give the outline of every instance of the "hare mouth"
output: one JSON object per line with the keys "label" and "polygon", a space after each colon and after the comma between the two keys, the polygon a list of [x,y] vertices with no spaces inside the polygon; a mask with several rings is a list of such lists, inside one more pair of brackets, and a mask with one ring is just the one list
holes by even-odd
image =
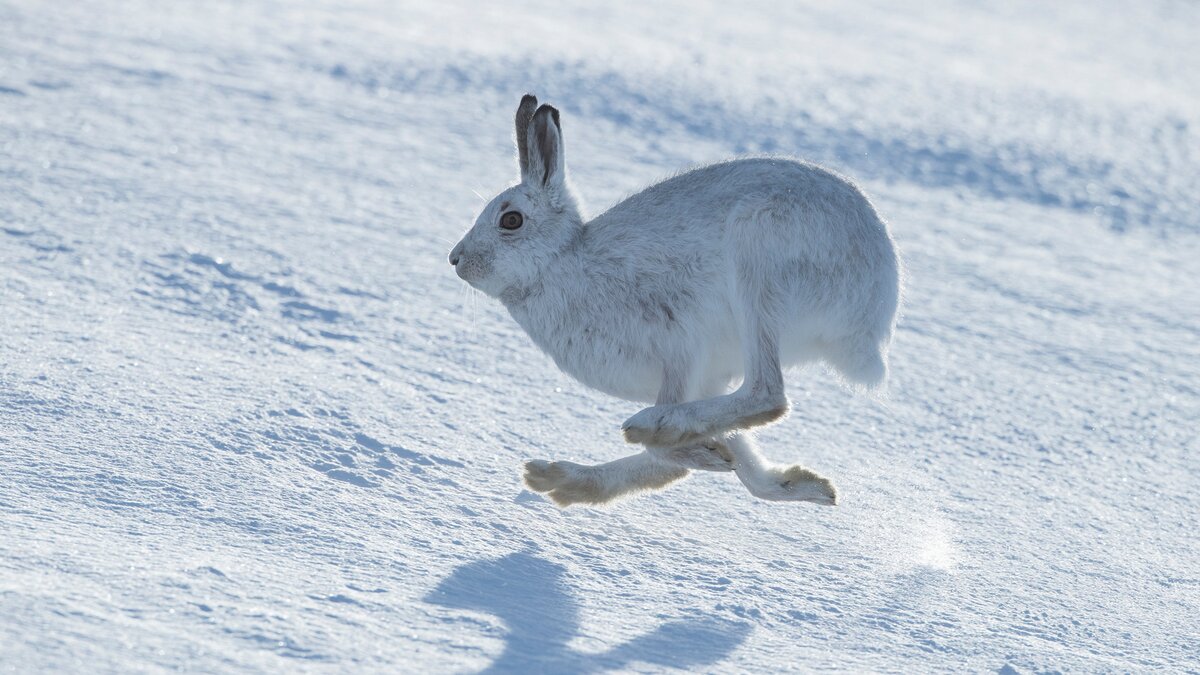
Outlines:
{"label": "hare mouth", "polygon": [[455,271],[457,276],[471,285],[478,288],[478,282],[486,278],[490,272],[490,265],[476,257],[462,259],[455,266]]}
{"label": "hare mouth", "polygon": [[467,269],[468,265],[465,263],[461,263],[456,265],[454,269],[457,276],[464,281],[470,284],[471,280]]}

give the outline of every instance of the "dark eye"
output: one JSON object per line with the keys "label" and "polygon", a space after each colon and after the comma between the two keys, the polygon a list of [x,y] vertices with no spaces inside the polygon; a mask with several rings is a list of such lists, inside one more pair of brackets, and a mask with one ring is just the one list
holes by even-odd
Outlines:
{"label": "dark eye", "polygon": [[500,223],[500,227],[507,230],[515,230],[521,227],[523,223],[523,218],[522,214],[516,211],[508,211],[501,216]]}

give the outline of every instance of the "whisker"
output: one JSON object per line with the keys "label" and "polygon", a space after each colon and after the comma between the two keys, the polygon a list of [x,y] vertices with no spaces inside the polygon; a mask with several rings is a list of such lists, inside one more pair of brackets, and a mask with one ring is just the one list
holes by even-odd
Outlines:
{"label": "whisker", "polygon": [[[458,287],[458,294],[455,300],[456,316],[462,316],[462,310],[467,308],[467,291],[463,287],[462,282]],[[455,328],[457,328],[458,336],[462,337],[462,323],[455,321]]]}
{"label": "whisker", "polygon": [[480,299],[482,296],[479,290],[473,287],[471,288],[472,308],[472,328],[473,332],[478,332],[478,316],[479,310],[478,308]]}

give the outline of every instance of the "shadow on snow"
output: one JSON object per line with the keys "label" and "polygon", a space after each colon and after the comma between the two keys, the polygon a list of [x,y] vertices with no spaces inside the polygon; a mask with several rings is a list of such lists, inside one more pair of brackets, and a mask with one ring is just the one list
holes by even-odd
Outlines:
{"label": "shadow on snow", "polygon": [[504,650],[482,673],[550,672],[591,672],[621,668],[635,662],[686,668],[692,668],[720,663],[749,636],[752,628],[748,624],[703,618],[665,623],[652,631],[599,653],[580,652],[567,644],[581,633],[578,604],[566,582],[566,568],[526,552],[519,552],[497,559],[477,561],[460,566],[424,598],[426,602],[448,608],[486,613],[501,618],[507,629]]}

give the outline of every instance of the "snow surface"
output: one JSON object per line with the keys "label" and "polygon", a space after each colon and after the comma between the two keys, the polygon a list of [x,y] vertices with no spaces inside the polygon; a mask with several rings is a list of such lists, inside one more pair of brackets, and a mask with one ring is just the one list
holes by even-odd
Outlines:
{"label": "snow surface", "polygon": [[[1200,86],[1200,4],[1183,2],[854,3],[668,3],[619,9],[567,1],[465,5],[365,2],[0,2],[0,671],[536,671],[1119,671],[1200,670]],[[792,153],[855,176],[893,226],[909,275],[887,400],[855,398],[818,367],[791,375],[792,417],[760,434],[764,451],[779,461],[801,461],[836,481],[843,501],[836,509],[753,501],[731,475],[709,475],[605,509],[558,509],[520,486],[520,464],[529,457],[599,462],[627,453],[618,425],[639,407],[590,392],[557,371],[496,303],[469,291],[444,258],[488,196],[515,177],[510,115],[525,90],[561,107],[572,180],[594,208],[682,167],[745,153]]]}

